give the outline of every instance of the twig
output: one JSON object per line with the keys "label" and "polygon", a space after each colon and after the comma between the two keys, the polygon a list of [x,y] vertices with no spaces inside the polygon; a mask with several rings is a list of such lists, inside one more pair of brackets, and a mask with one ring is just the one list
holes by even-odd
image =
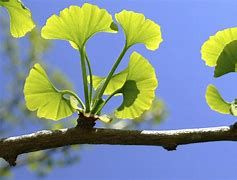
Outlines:
{"label": "twig", "polygon": [[82,128],[77,128],[54,130],[45,130],[36,132],[31,134],[19,136],[0,139],[0,157],[5,159],[10,165],[14,166],[16,163],[17,156],[21,154],[26,153],[71,145],[80,144],[99,144],[122,145],[139,145],[160,146],[168,150],[176,150],[178,145],[182,145],[196,143],[218,141],[237,141],[237,128],[236,124],[231,126],[227,126],[207,128],[188,129],[159,131],[145,130],[140,131],[136,130],[103,129],[95,128],[90,129]]}

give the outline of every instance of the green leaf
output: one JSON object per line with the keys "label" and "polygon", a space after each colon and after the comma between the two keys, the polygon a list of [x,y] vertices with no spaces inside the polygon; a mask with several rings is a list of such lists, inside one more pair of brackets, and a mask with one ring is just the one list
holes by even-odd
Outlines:
{"label": "green leaf", "polygon": [[122,27],[126,36],[126,39],[127,47],[129,47],[135,44],[140,43],[141,43],[145,45],[147,49],[152,50],[157,50],[159,46],[162,41],[160,26],[154,22],[149,19],[146,19],[144,15],[139,13],[136,13],[132,11],[128,11],[124,10],[119,13],[115,14],[116,19]]}
{"label": "green leaf", "polygon": [[128,72],[127,76],[126,81],[120,91],[123,95],[123,101],[119,108],[117,109],[115,113],[116,117],[124,119],[129,118],[127,119],[132,119],[140,116],[144,111],[148,110],[151,106],[155,96],[155,90],[158,86],[158,82],[156,76],[155,71],[151,64],[142,56],[138,53],[134,51],[130,57],[130,61],[128,67]]}
{"label": "green leaf", "polygon": [[2,6],[6,8],[9,14],[10,18],[10,30],[13,37],[20,37],[24,36],[27,32],[31,31],[35,26],[31,16],[31,12],[26,8],[20,0],[0,0],[0,6]]}
{"label": "green leaf", "polygon": [[[110,81],[104,93],[104,95],[109,95],[113,93],[115,91],[121,88],[124,84],[126,80],[128,72],[128,69],[126,69],[117,74],[113,75],[113,76]],[[107,77],[102,77],[93,75],[92,77],[93,83],[93,87],[96,91],[97,90],[106,78]],[[88,78],[88,83],[89,81],[89,76]]]}
{"label": "green leaf", "polygon": [[45,26],[43,27],[41,32],[43,37],[47,39],[57,39],[66,40],[70,42],[73,47],[77,49],[81,49],[86,43],[89,38],[95,34],[99,32],[108,32],[113,33],[118,31],[115,31],[116,27],[113,22],[112,16],[104,9],[101,9],[97,6],[86,3],[81,7],[77,6],[71,6],[61,11],[59,16],[53,15],[48,19]]}
{"label": "green leaf", "polygon": [[[237,70],[236,66],[237,64],[237,50],[236,52],[237,46],[237,40],[235,40],[226,45],[219,57],[217,61],[217,64],[215,68],[214,75],[215,77],[219,77],[225,74],[232,72],[236,72]],[[236,35],[237,37],[237,34]]]}
{"label": "green leaf", "polygon": [[229,28],[221,31],[218,31],[214,36],[210,36],[210,37],[203,45],[201,49],[201,52],[202,58],[206,63],[206,65],[213,67],[215,66],[215,72],[213,76],[218,77],[230,72],[235,72],[236,70],[235,66],[237,62],[237,54],[236,50],[237,46],[237,28]]}
{"label": "green leaf", "polygon": [[71,107],[74,109],[80,111],[78,112],[82,112],[82,110],[83,109],[79,108],[78,104],[79,106],[79,101],[77,100],[78,99],[73,96],[70,96],[69,98]]}
{"label": "green leaf", "polygon": [[[32,111],[36,111],[37,109],[37,116],[41,118],[41,117],[54,120],[58,120],[69,116],[73,114],[75,111],[72,107],[70,103],[70,100],[63,96],[66,94],[70,94],[69,93],[65,93],[65,91],[69,92],[68,90],[62,91],[57,90],[50,81],[45,71],[40,65],[41,64],[35,64],[33,68],[31,70],[28,77],[27,77],[24,88],[24,92],[26,103],[27,108]],[[70,92],[71,95],[74,92]]]}
{"label": "green leaf", "polygon": [[206,90],[206,96],[205,94],[207,104],[208,104],[211,109],[220,113],[225,114],[230,114],[231,112],[230,113],[231,104],[228,102],[227,102],[223,99],[214,85],[210,84],[210,86],[209,84]]}

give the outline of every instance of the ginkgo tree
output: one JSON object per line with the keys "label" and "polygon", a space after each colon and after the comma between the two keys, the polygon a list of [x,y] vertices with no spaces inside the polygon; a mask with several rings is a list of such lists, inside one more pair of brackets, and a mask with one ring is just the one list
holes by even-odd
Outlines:
{"label": "ginkgo tree", "polygon": [[[134,119],[140,117],[144,118],[144,113],[151,107],[155,97],[155,93],[158,83],[155,70],[150,62],[142,55],[135,51],[131,53],[126,67],[121,72],[116,71],[130,48],[137,44],[142,44],[149,50],[154,51],[158,49],[162,41],[161,30],[160,26],[152,20],[146,18],[143,14],[125,10],[117,13],[113,16],[106,10],[94,5],[86,3],[81,6],[71,6],[62,10],[58,15],[55,14],[48,18],[41,30],[41,35],[44,39],[53,40],[64,40],[69,42],[71,46],[80,56],[79,60],[81,67],[83,90],[84,88],[84,99],[81,98],[81,92],[77,93],[70,89],[58,89],[52,82],[43,66],[38,63],[32,67],[27,78],[26,78],[23,91],[27,108],[31,111],[36,111],[38,117],[57,121],[70,116],[75,113],[79,113],[77,128],[62,129],[54,131],[40,131],[29,135],[0,139],[0,157],[5,159],[12,166],[16,165],[16,160],[18,155],[25,153],[77,144],[109,144],[132,145],[152,145],[161,146],[167,150],[176,150],[177,146],[186,144],[224,140],[231,141],[237,141],[237,123],[227,127],[206,128],[162,131],[141,131],[92,128],[98,119],[106,123],[111,122],[113,116],[107,115],[111,112],[103,112],[104,108],[111,99],[117,96],[122,96],[123,100],[120,106],[113,110],[114,115],[119,119]],[[230,28],[218,32],[204,43],[201,50],[202,58],[208,66],[215,68],[214,77],[219,77],[231,72],[236,72],[237,56],[237,28]],[[87,52],[87,42],[95,35],[100,32],[116,34],[121,29],[125,36],[124,46],[120,54],[114,62],[107,76],[101,77],[93,74],[90,56]],[[13,37],[21,37],[34,28],[35,24],[32,19],[31,12],[24,6],[20,0],[0,0],[0,6],[4,8],[8,11],[10,18],[10,31]],[[225,101],[215,86],[211,84],[207,87],[206,94],[206,100],[211,109],[220,113],[237,116],[237,100],[235,99],[230,102]],[[58,139],[63,139],[63,141],[58,141]]]}
{"label": "ginkgo tree", "polygon": [[[48,119],[57,120],[70,116],[75,112],[79,113],[81,118],[89,118],[95,121],[98,119],[104,122],[110,122],[111,118],[106,115],[101,115],[102,109],[113,96],[119,95],[123,95],[123,102],[115,111],[115,117],[123,119],[133,119],[142,115],[142,113],[150,108],[155,97],[155,93],[158,83],[154,69],[147,59],[137,52],[132,52],[127,68],[122,71],[115,74],[116,70],[128,49],[137,43],[141,43],[145,45],[148,50],[156,50],[162,41],[161,33],[159,25],[148,19],[142,14],[124,10],[114,16],[121,26],[125,34],[126,39],[123,50],[106,77],[99,77],[92,74],[92,70],[86,48],[87,41],[95,34],[101,32],[116,33],[118,28],[112,17],[105,9],[101,9],[95,5],[85,3],[82,7],[76,6],[71,6],[61,11],[59,15],[52,15],[47,21],[41,32],[43,38],[48,39],[59,39],[68,41],[80,54],[80,59],[85,101],[83,102],[77,94],[70,90],[59,90],[52,84],[43,67],[39,64],[35,64],[26,80],[24,88],[24,92],[27,108],[32,111],[37,110],[37,116]],[[106,99],[103,98],[106,94]]]}

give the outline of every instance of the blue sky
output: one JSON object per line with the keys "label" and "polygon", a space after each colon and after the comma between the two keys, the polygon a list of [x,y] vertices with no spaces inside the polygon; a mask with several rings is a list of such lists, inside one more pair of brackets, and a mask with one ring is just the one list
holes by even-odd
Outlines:
{"label": "blue sky", "polygon": [[[94,1],[82,1],[70,0],[59,1],[53,0],[49,1],[43,0],[24,0],[25,4],[32,10],[34,18],[39,26],[43,26],[47,18],[51,15],[70,5],[81,5],[85,2],[90,2],[106,9],[112,14],[119,12],[123,9],[131,10],[144,13],[146,17],[152,19],[160,25],[162,30],[163,42],[158,50],[154,52],[149,51],[141,45],[135,46],[124,59],[120,67],[121,70],[127,63],[129,54],[135,50],[144,55],[155,67],[159,81],[159,85],[156,95],[164,100],[169,111],[169,115],[165,122],[153,129],[166,129],[189,128],[229,125],[235,122],[235,118],[219,114],[210,110],[205,101],[204,95],[206,87],[210,83],[215,84],[227,100],[233,100],[236,96],[233,85],[237,80],[236,74],[229,74],[217,79],[213,79],[213,69],[206,66],[201,59],[200,50],[202,43],[219,30],[237,25],[236,9],[237,2],[233,0],[222,0],[217,1],[211,0],[128,0],[113,1],[109,0]],[[185,179],[235,179],[235,173],[237,161],[235,157],[237,144],[229,142],[218,142],[216,143],[198,144],[178,147],[177,151],[168,152],[159,147],[131,146],[108,146],[104,145],[94,146],[89,146],[81,151],[81,163],[62,169],[55,169],[46,179],[95,179],[166,179],[170,180]],[[99,34],[92,38],[87,47],[95,74],[106,75],[115,59],[122,49],[124,38],[121,30],[119,34]],[[81,95],[83,91],[81,79],[81,73],[79,63],[79,54],[69,46],[67,42],[59,41],[54,41],[53,48],[46,56],[47,62],[65,72],[70,80],[75,84],[75,89]],[[19,179],[36,177],[25,168],[15,169],[15,177]],[[112,107],[119,102],[112,102]]]}

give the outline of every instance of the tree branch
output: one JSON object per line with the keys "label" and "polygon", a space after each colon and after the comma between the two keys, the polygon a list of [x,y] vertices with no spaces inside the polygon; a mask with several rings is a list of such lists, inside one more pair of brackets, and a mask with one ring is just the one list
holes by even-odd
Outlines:
{"label": "tree branch", "polygon": [[172,130],[159,131],[143,130],[142,131],[134,130],[103,129],[97,128],[90,129],[82,128],[77,128],[54,130],[45,130],[30,134],[26,135],[19,136],[0,139],[0,157],[3,158],[12,166],[16,165],[16,160],[18,155],[31,152],[66,146],[70,145],[81,144],[99,144],[122,145],[141,145],[160,146],[168,150],[176,150],[177,145],[182,145],[196,143],[216,141],[237,141],[237,125],[235,124],[231,126],[227,126],[207,128]]}

